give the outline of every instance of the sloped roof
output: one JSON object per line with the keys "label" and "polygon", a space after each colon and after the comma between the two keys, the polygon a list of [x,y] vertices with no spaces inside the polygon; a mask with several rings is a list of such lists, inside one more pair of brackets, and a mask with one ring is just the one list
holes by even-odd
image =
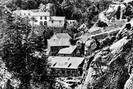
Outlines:
{"label": "sloped roof", "polygon": [[71,46],[66,48],[60,49],[61,50],[57,53],[60,54],[72,54],[76,48],[78,46]]}
{"label": "sloped roof", "polygon": [[33,10],[17,10],[13,11],[14,14],[23,13],[30,13],[31,16],[50,16],[50,12],[39,12],[39,11],[35,9]]}
{"label": "sloped roof", "polygon": [[30,10],[16,10],[12,12],[14,13],[12,14],[24,13],[32,13],[32,11]]}
{"label": "sloped roof", "polygon": [[50,12],[32,12],[32,14],[30,15],[35,16],[50,16]]}
{"label": "sloped roof", "polygon": [[73,69],[77,69],[82,62],[83,62],[84,58],[82,57],[66,57],[54,56],[50,56],[48,59],[49,63],[51,64],[51,68],[62,68]]}
{"label": "sloped roof", "polygon": [[55,35],[58,39],[62,39],[62,38],[66,39],[70,39],[71,38],[69,34],[67,33],[56,33]]}
{"label": "sloped roof", "polygon": [[57,39],[53,40],[48,40],[49,47],[50,46],[70,46],[70,44],[69,40],[61,39]]}
{"label": "sloped roof", "polygon": [[52,46],[69,46],[70,45],[70,41],[69,41],[71,37],[70,36],[68,33],[58,33],[54,34],[54,36],[49,40],[48,41],[49,45]]}
{"label": "sloped roof", "polygon": [[51,15],[50,20],[58,21],[61,20],[65,20],[65,17],[57,16],[52,16]]}

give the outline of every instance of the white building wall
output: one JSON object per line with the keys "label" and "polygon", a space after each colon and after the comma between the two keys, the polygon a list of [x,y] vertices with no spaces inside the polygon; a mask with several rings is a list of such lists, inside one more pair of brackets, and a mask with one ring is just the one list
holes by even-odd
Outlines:
{"label": "white building wall", "polygon": [[38,16],[40,17],[36,16],[38,17],[33,17],[37,20],[33,22],[32,20],[31,23],[32,21],[34,26],[35,25],[40,25],[41,21],[43,25],[45,21],[47,24],[50,19],[50,17],[48,16]]}
{"label": "white building wall", "polygon": [[50,21],[52,20],[48,21],[47,26],[50,27],[64,27],[65,20],[64,22],[64,20],[60,21]]}

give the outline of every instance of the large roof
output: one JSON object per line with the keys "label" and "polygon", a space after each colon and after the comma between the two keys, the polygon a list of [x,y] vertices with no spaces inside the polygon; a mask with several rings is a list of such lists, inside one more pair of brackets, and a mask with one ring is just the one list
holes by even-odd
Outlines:
{"label": "large roof", "polygon": [[62,39],[62,38],[66,39],[70,39],[71,38],[69,34],[67,33],[58,33],[54,34],[53,38],[55,35],[58,39]]}
{"label": "large roof", "polygon": [[66,17],[56,16],[52,16],[51,15],[50,20],[59,21],[63,20],[64,22],[65,18]]}
{"label": "large roof", "polygon": [[36,9],[32,10],[17,10],[13,11],[13,14],[25,13],[27,13],[25,14],[30,13],[29,17],[30,16],[36,16],[34,17],[39,16],[50,16],[50,12],[40,12]]}
{"label": "large roof", "polygon": [[71,37],[70,36],[68,33],[58,33],[54,34],[54,36],[49,40],[48,41],[49,45],[52,46],[69,46],[70,45],[70,41],[69,41]]}
{"label": "large roof", "polygon": [[61,50],[57,53],[60,54],[72,54],[76,48],[78,46],[71,46],[66,48],[60,49]]}
{"label": "large roof", "polygon": [[54,56],[50,56],[48,59],[49,63],[51,64],[51,68],[62,68],[73,69],[77,69],[82,62],[83,62],[84,58],[82,57],[66,57]]}
{"label": "large roof", "polygon": [[32,14],[30,15],[35,16],[50,16],[50,12],[32,12]]}

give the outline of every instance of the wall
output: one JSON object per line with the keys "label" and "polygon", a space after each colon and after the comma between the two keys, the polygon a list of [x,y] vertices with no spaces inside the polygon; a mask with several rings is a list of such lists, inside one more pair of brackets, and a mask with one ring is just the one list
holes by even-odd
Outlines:
{"label": "wall", "polygon": [[[39,24],[47,25],[48,20],[49,22],[50,17],[48,16],[35,16],[37,17],[33,17],[37,20],[32,24],[37,25],[41,25]],[[41,24],[41,22],[42,22],[42,23]]]}
{"label": "wall", "polygon": [[54,21],[50,20],[50,22],[49,20],[47,24],[49,28],[50,27],[64,27],[64,25],[65,21],[63,20],[57,21],[59,20]]}
{"label": "wall", "polygon": [[59,76],[60,77],[74,77],[81,76],[81,75],[78,69],[71,69],[57,68],[52,68],[52,74],[57,77]]}

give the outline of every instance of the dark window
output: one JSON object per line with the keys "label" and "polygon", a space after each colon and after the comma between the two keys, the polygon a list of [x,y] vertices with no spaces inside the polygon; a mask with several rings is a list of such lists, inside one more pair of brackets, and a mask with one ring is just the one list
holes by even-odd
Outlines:
{"label": "dark window", "polygon": [[47,17],[45,15],[45,20],[47,20]]}
{"label": "dark window", "polygon": [[37,20],[33,20],[36,22],[37,22]]}
{"label": "dark window", "polygon": [[52,22],[53,23],[54,23],[53,19]]}
{"label": "dark window", "polygon": [[40,18],[42,21],[42,16]]}
{"label": "dark window", "polygon": [[48,22],[44,21],[44,25],[47,25],[47,23]]}
{"label": "dark window", "polygon": [[62,70],[62,74],[65,74],[65,70]]}
{"label": "dark window", "polygon": [[70,70],[67,70],[67,75],[70,75]]}
{"label": "dark window", "polygon": [[44,22],[40,21],[40,25],[43,25],[43,23]]}

